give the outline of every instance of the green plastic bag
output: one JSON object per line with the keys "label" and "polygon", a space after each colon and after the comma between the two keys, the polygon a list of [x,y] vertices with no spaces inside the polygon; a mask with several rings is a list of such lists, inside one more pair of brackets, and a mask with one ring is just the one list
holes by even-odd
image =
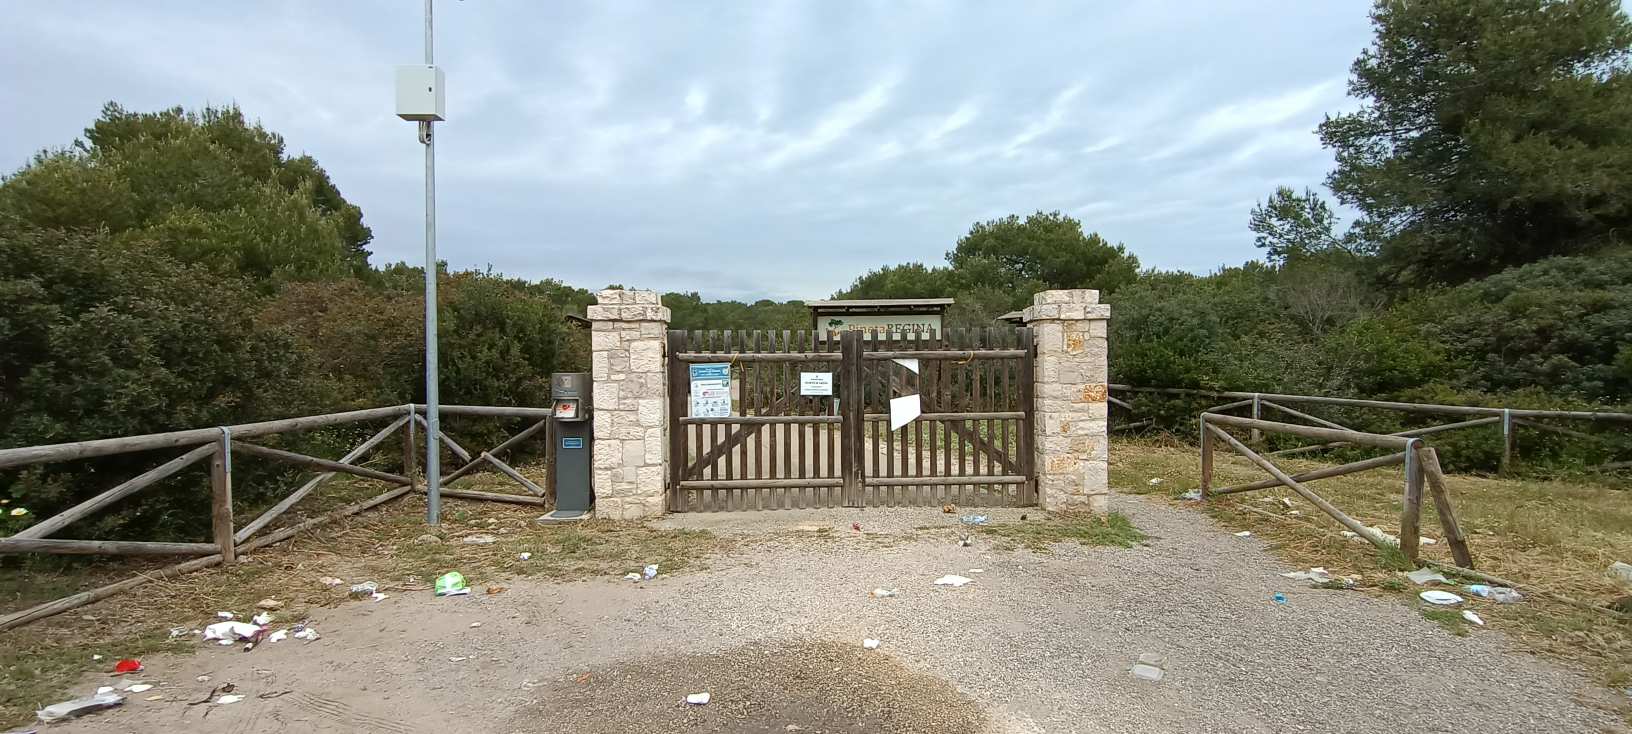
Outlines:
{"label": "green plastic bag", "polygon": [[449,572],[438,578],[435,583],[435,596],[468,595],[470,591],[466,580],[460,572]]}

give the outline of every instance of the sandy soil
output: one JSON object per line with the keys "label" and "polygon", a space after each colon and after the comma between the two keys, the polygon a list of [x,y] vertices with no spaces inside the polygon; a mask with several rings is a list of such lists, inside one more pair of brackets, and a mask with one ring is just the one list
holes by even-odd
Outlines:
{"label": "sandy soil", "polygon": [[[949,533],[912,531],[913,527],[953,522],[934,510],[850,510],[678,516],[663,524],[745,533],[823,525],[834,532],[768,536],[704,571],[635,584],[609,578],[569,583],[517,580],[505,594],[438,599],[428,591],[330,608],[315,620],[321,641],[265,644],[251,653],[210,645],[193,655],[151,659],[140,679],[159,685],[115,710],[46,729],[53,732],[1023,732],[1451,732],[1616,731],[1616,719],[1601,709],[1609,694],[1570,672],[1515,651],[1498,632],[1456,638],[1396,601],[1360,593],[1303,588],[1276,575],[1286,569],[1251,538],[1235,538],[1198,514],[1143,498],[1118,496],[1114,504],[1153,537],[1136,549],[1060,547],[1050,554],[958,547]],[[1128,672],[1143,652],[1161,656],[1165,677],[1157,683],[1138,680]],[[229,681],[245,699],[230,705],[187,705]],[[976,579],[963,588],[934,587],[931,580],[952,572]],[[713,698],[707,706],[687,706],[682,698],[706,690]],[[879,586],[901,590],[895,598],[873,599],[867,592]],[[862,650],[863,637],[882,640],[879,650]],[[84,693],[108,681],[88,677]]]}

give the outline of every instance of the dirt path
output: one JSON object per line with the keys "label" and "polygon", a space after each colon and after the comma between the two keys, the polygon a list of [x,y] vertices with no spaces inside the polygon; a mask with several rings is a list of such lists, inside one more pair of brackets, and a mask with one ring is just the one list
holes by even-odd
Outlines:
{"label": "dirt path", "polygon": [[[119,709],[49,730],[67,732],[444,732],[789,732],[1105,732],[1458,731],[1505,732],[1617,730],[1616,719],[1591,705],[1609,694],[1564,670],[1513,651],[1496,632],[1456,638],[1398,602],[1352,592],[1303,589],[1275,575],[1286,569],[1250,538],[1234,538],[1198,514],[1139,497],[1118,496],[1113,503],[1152,536],[1146,547],[1127,549],[1062,546],[1049,555],[956,545],[947,533],[910,531],[950,520],[933,510],[879,510],[686,515],[663,524],[755,533],[818,523],[838,530],[757,544],[704,572],[633,584],[612,579],[567,583],[518,580],[504,595],[437,599],[424,592],[341,606],[317,618],[320,642],[282,642],[248,653],[208,646],[193,655],[149,660],[143,679],[162,684]],[[1142,652],[1163,656],[1166,678],[1150,684],[1128,673]],[[186,706],[225,681],[248,698],[228,706]],[[930,581],[951,572],[977,579],[963,588],[934,587]],[[707,689],[713,701],[688,708],[681,698]],[[900,588],[895,598],[872,599],[867,592],[878,586]],[[867,636],[883,641],[876,652],[860,649]],[[848,526],[858,518],[867,533],[859,538]],[[1290,598],[1283,606],[1269,600],[1278,590]]]}

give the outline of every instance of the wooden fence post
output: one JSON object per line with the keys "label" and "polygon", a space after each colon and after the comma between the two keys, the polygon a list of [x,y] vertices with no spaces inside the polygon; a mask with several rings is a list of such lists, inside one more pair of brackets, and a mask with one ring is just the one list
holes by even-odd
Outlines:
{"label": "wooden fence post", "polygon": [[211,462],[212,513],[213,538],[220,551],[223,563],[232,563],[235,559],[234,524],[232,502],[231,457],[231,430],[223,426]]}
{"label": "wooden fence post", "polygon": [[[1251,400],[1251,418],[1255,420],[1262,420],[1262,407],[1261,398],[1258,393],[1254,393]],[[1255,445],[1261,445],[1264,440],[1263,433],[1257,428],[1250,429],[1249,441]]]}
{"label": "wooden fence post", "polygon": [[1211,489],[1213,470],[1213,441],[1208,429],[1205,415],[1199,419],[1200,427],[1200,485],[1199,490],[1201,499],[1206,500],[1209,496]]}
{"label": "wooden fence post", "polygon": [[841,438],[842,493],[844,506],[856,507],[862,505],[863,458],[864,454],[863,445],[865,413],[862,362],[862,333],[858,331],[847,331],[840,334],[841,380],[840,384]]}
{"label": "wooden fence post", "polygon": [[1501,417],[1502,443],[1502,452],[1499,467],[1499,473],[1504,475],[1509,473],[1515,447],[1514,423],[1511,409],[1504,408]]}
{"label": "wooden fence post", "polygon": [[402,475],[409,479],[409,487],[411,491],[417,488],[416,474],[417,470],[417,455],[415,421],[413,420],[415,409],[413,404],[408,404],[407,409],[407,419],[403,436],[403,446]]}
{"label": "wooden fence post", "polygon": [[1419,558],[1420,518],[1424,473],[1421,459],[1418,452],[1422,445],[1421,439],[1412,438],[1405,449],[1405,484],[1400,525],[1400,548],[1404,555],[1414,562]]}

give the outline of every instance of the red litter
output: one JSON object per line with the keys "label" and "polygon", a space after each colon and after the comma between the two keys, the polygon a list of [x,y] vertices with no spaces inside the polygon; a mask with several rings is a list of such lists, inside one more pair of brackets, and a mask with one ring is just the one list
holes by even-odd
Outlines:
{"label": "red litter", "polygon": [[859,522],[853,522],[852,527],[853,531],[861,531],[861,526]]}
{"label": "red litter", "polygon": [[139,660],[133,659],[121,659],[116,664],[114,670],[114,674],[125,674],[139,672],[143,670],[143,665]]}

